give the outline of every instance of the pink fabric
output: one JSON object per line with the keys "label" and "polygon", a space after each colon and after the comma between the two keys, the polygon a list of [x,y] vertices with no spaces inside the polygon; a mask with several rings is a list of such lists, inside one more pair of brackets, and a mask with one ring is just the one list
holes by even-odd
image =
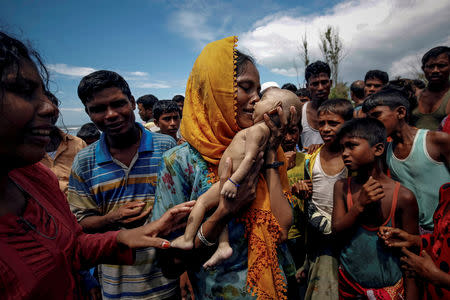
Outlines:
{"label": "pink fabric", "polygon": [[[32,196],[27,205],[23,214],[23,218],[36,227],[35,231],[21,221],[18,216],[10,214],[0,216],[0,293],[2,299],[78,299],[81,295],[78,290],[78,270],[91,267],[99,263],[108,263],[131,264],[134,259],[132,250],[118,245],[116,241],[117,232],[109,232],[101,234],[85,234],[71,212],[64,194],[60,191],[57,179],[51,171],[41,164],[37,164],[14,170],[9,173],[10,178],[23,189]],[[39,236],[38,231],[50,237],[56,236],[54,240]]]}

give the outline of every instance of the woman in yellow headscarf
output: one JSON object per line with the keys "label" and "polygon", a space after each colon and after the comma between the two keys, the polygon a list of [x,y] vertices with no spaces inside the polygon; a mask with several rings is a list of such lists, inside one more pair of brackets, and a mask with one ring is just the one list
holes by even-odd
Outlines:
{"label": "woman in yellow headscarf", "polygon": [[[279,147],[281,134],[287,122],[280,109],[281,128],[276,127],[266,115],[266,121],[272,132],[272,138],[265,154],[263,172],[259,175],[262,159],[256,163],[248,179],[239,186],[237,198],[233,201],[221,198],[218,207],[200,228],[195,243],[195,249],[190,252],[183,252],[181,256],[185,263],[193,261],[200,254],[202,260],[206,260],[209,249],[216,241],[223,228],[228,224],[229,232],[229,241],[233,251],[232,256],[213,270],[203,270],[199,265],[187,266],[197,299],[237,299],[286,299],[286,286],[283,269],[278,258],[277,245],[285,239],[292,220],[292,213],[290,204],[284,192],[288,189],[285,166],[278,162],[284,158]],[[235,135],[239,130],[253,125],[252,116],[254,104],[259,100],[260,83],[259,75],[252,58],[239,52],[235,48],[237,37],[231,37],[207,44],[195,62],[187,84],[181,132],[187,143],[174,148],[165,153],[160,174],[158,178],[156,197],[152,219],[156,219],[172,206],[186,201],[193,200],[210,188],[211,184],[218,180],[217,169],[221,156]],[[173,268],[173,256],[164,262]]]}

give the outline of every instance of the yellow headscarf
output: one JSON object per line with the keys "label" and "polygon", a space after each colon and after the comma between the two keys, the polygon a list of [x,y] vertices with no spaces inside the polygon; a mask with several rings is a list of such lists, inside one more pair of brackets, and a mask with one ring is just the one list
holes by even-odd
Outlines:
{"label": "yellow headscarf", "polygon": [[[224,39],[210,43],[205,47],[195,62],[187,83],[181,128],[181,133],[188,143],[196,149],[209,164],[217,179],[217,168],[223,153],[235,135],[240,129],[236,121],[237,90],[236,75],[236,59],[235,48],[237,41],[237,37],[229,37]],[[243,215],[242,220],[245,224],[248,241],[248,262],[247,285],[248,291],[257,295],[258,299],[285,299],[286,285],[279,267],[276,249],[280,236],[281,229],[276,219],[271,212],[268,187],[264,178],[261,174],[257,188],[256,198],[247,212]],[[279,168],[284,192],[289,190],[285,166]],[[280,147],[278,154],[278,160],[284,160],[284,155]]]}

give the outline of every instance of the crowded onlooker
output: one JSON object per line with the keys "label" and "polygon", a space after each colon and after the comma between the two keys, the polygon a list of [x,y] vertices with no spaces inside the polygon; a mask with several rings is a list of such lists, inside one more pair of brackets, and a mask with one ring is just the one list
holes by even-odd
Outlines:
{"label": "crowded onlooker", "polygon": [[77,134],[77,136],[85,141],[87,145],[89,145],[97,141],[100,137],[100,133],[94,123],[87,123],[83,125],[82,125]]}
{"label": "crowded onlooker", "polygon": [[179,108],[180,112],[180,118],[182,118],[182,114],[183,110],[185,97],[181,95],[175,95],[172,99],[173,102],[174,100],[177,104]]}
{"label": "crowded onlooker", "polygon": [[175,139],[175,141],[178,141],[177,133],[180,126],[180,122],[181,120],[179,107],[175,101],[169,100],[158,100],[153,107],[154,124],[160,128],[160,133],[163,134],[168,135]]}
{"label": "crowded onlooker", "polygon": [[420,98],[420,95],[424,89],[425,89],[426,85],[423,80],[419,79],[414,79],[412,80],[415,91],[415,94],[418,100],[419,96]]}
{"label": "crowded onlooker", "polygon": [[286,89],[292,91],[294,94],[297,90],[297,88],[294,84],[290,83],[286,83],[280,88],[282,89]]}
{"label": "crowded onlooker", "polygon": [[300,102],[303,103],[310,101],[311,101],[311,96],[309,90],[306,88],[299,88],[295,93],[298,97]]}
{"label": "crowded onlooker", "polygon": [[326,63],[321,61],[317,61],[307,66],[305,70],[305,78],[307,83],[307,87],[311,96],[311,101],[303,104],[302,111],[300,116],[302,129],[301,138],[301,143],[303,147],[307,148],[311,145],[316,144],[323,144],[323,141],[320,135],[319,130],[317,110],[322,103],[328,99],[332,82],[330,78],[331,72],[329,65]]}
{"label": "crowded onlooker", "polygon": [[392,178],[400,182],[407,188],[413,192],[417,200],[419,209],[419,222],[421,233],[433,230],[433,214],[438,204],[438,192],[440,187],[450,179],[449,165],[450,161],[450,136],[446,133],[421,129],[409,125],[408,120],[410,113],[409,102],[403,93],[395,89],[388,87],[367,98],[363,105],[363,111],[370,117],[380,120],[386,128],[387,135],[392,138],[392,142],[388,144],[386,152],[386,159]]}
{"label": "crowded onlooker", "polygon": [[357,118],[361,118],[365,117],[365,114],[361,111],[363,100],[364,102],[365,94],[364,88],[365,86],[364,81],[360,80],[357,80],[352,83],[350,87],[350,93],[352,102],[353,100],[354,108],[354,117]]}
{"label": "crowded onlooker", "polygon": [[[56,175],[58,180],[61,191],[67,194],[68,185],[71,168],[75,155],[87,145],[82,139],[64,132],[54,125],[50,134],[50,142],[46,147],[46,153],[41,161],[45,165]],[[46,95],[57,108],[58,106],[59,100],[50,92],[46,92]],[[57,114],[56,117],[52,119],[52,125],[56,124],[58,118]]]}
{"label": "crowded onlooker", "polygon": [[[150,130],[155,131],[155,127],[153,113],[153,105],[158,101],[157,97],[151,94],[150,94],[139,97],[136,102],[138,109],[139,114],[141,118],[144,122],[144,127]],[[157,132],[158,128],[156,128]]]}
{"label": "crowded onlooker", "polygon": [[427,86],[421,93],[418,99],[418,107],[412,111],[412,115],[415,117],[416,121],[414,125],[419,128],[434,130],[438,128],[441,121],[445,117],[450,113],[450,84],[449,80],[450,70],[450,48],[445,46],[439,46],[428,51],[422,58],[422,69],[428,82]]}
{"label": "crowded onlooker", "polygon": [[[146,224],[154,202],[156,178],[163,152],[175,146],[175,141],[170,137],[148,131],[141,125],[135,122],[135,102],[127,82],[116,72],[100,70],[83,77],[78,87],[78,94],[92,122],[103,132],[99,141],[85,148],[75,157],[69,182],[68,198],[72,211],[85,232],[94,233],[123,228],[133,228]],[[131,266],[99,264],[99,277],[104,299],[111,299],[137,297],[151,297],[162,299],[178,297],[178,280],[165,278],[154,258],[155,248],[146,248],[136,252],[135,264]]]}
{"label": "crowded onlooker", "polygon": [[418,234],[418,209],[416,200],[412,192],[387,176],[384,172],[384,155],[386,139],[386,130],[380,121],[367,118],[357,118],[345,123],[338,134],[338,140],[342,148],[342,158],[348,170],[354,172],[355,176],[337,181],[334,187],[334,201],[332,221],[332,230],[340,246],[339,291],[339,299],[419,299],[418,294],[419,289],[414,279],[401,272],[399,253],[380,246],[377,234],[380,225],[390,226],[400,228],[411,234]]}
{"label": "crowded onlooker", "polygon": [[356,80],[358,81],[355,81],[351,84],[350,89],[351,100],[353,101],[355,107],[361,106],[363,101],[364,101],[365,95],[364,88],[365,86],[364,81],[360,80]]}
{"label": "crowded onlooker", "polygon": [[387,73],[383,71],[377,70],[371,70],[366,73],[364,80],[364,97],[367,97],[381,90],[384,86],[388,84],[389,80],[389,77]]}
{"label": "crowded onlooker", "polygon": [[85,234],[69,209],[65,196],[61,191],[56,176],[46,167],[39,162],[46,153],[46,147],[49,142],[54,120],[57,116],[57,108],[49,99],[45,92],[48,88],[48,73],[37,52],[28,49],[23,43],[0,32],[0,89],[1,93],[0,126],[0,161],[1,167],[0,178],[0,293],[2,299],[82,299],[89,296],[82,294],[78,270],[86,269],[99,263],[133,263],[134,253],[130,248],[155,247],[166,248],[170,247],[169,241],[156,237],[158,234],[165,235],[180,226],[180,220],[189,213],[193,203],[188,203],[174,208],[160,219],[140,228],[95,234]]}

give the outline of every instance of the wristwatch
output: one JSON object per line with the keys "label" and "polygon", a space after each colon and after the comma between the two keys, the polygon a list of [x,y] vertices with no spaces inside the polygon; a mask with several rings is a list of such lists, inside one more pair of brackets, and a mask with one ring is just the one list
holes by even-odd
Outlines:
{"label": "wristwatch", "polygon": [[279,161],[274,161],[273,163],[264,165],[264,168],[267,169],[271,168],[275,169],[285,164],[283,163],[285,162]]}

